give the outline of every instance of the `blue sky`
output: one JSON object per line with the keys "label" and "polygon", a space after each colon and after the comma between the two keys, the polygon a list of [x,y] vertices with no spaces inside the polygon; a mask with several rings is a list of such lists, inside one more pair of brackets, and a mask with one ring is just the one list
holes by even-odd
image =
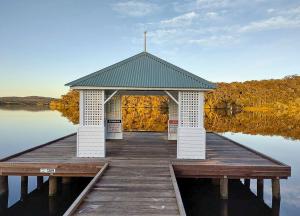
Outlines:
{"label": "blue sky", "polygon": [[187,70],[213,82],[224,82],[279,78],[293,74],[299,74],[300,62],[300,0],[192,0],[170,1],[154,0],[150,1],[138,0],[111,1],[81,0],[18,0],[0,0],[0,96],[16,96],[37,95],[57,97],[69,90],[63,85],[68,82],[138,53],[143,50],[143,31],[148,30],[148,51]]}

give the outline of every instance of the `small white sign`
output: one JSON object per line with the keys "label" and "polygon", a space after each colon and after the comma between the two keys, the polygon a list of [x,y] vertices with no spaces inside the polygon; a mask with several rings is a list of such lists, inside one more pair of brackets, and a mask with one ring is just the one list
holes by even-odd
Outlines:
{"label": "small white sign", "polygon": [[179,120],[169,120],[169,135],[173,136],[172,135],[176,136],[177,135],[178,121]]}
{"label": "small white sign", "polygon": [[107,120],[107,132],[110,133],[121,133],[122,131],[122,121],[120,120]]}
{"label": "small white sign", "polygon": [[56,172],[57,171],[53,168],[40,168],[40,173],[46,173],[51,174]]}

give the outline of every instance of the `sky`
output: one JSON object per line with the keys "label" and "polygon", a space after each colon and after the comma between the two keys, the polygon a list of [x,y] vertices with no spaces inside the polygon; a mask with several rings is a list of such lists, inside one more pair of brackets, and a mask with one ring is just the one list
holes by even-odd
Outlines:
{"label": "sky", "polygon": [[226,82],[282,78],[288,75],[299,74],[300,64],[300,0],[170,0],[121,0],[50,0],[0,0],[0,96],[24,96],[33,95],[57,97],[67,92],[69,88],[63,85],[68,82],[98,70],[143,51],[143,32],[147,30],[147,51],[157,56],[212,82]]}

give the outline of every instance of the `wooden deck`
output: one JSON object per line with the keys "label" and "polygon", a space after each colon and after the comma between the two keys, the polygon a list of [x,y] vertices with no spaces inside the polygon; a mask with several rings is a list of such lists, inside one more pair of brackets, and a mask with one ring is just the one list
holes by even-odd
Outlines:
{"label": "wooden deck", "polygon": [[[168,141],[165,133],[124,133],[124,140],[111,140],[106,142],[106,151],[107,157],[103,159],[97,158],[77,158],[75,154],[76,150],[76,134],[70,135],[24,152],[11,156],[0,161],[0,175],[13,175],[36,176],[46,175],[61,176],[95,176],[107,162],[108,168],[90,186],[80,198],[80,201],[72,213],[80,215],[179,215],[182,207],[178,203],[178,195],[170,167],[173,168],[177,177],[216,178],[258,178],[288,178],[291,174],[290,167],[267,156],[245,147],[222,136],[212,133],[207,133],[207,160],[176,160],[176,141]],[[41,169],[49,169],[51,173],[41,172]]]}

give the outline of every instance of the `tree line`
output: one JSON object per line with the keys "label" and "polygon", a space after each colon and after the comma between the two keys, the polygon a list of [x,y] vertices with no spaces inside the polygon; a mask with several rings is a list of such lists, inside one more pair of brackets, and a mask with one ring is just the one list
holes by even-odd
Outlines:
{"label": "tree line", "polygon": [[[300,131],[299,127],[300,123],[299,111],[300,107],[300,76],[290,76],[282,79],[226,83],[218,83],[216,90],[205,94],[205,101],[206,107],[205,118],[205,126],[207,130],[222,132],[230,131],[251,133],[270,134],[275,133],[279,135],[296,138]],[[165,96],[122,96],[122,117],[123,129],[126,131],[132,131],[136,130],[145,131],[166,131],[168,118],[168,98]],[[52,100],[50,104],[51,109],[58,110],[73,123],[77,124],[79,120],[79,92],[72,90],[58,99]],[[233,112],[243,110],[252,112]]]}
{"label": "tree line", "polygon": [[275,109],[280,110],[284,109],[295,110],[299,110],[300,106],[300,76],[296,75],[291,75],[293,76],[288,76],[282,79],[277,79],[254,81],[239,82],[225,83],[218,83],[215,91],[207,93],[206,98],[206,108],[221,109],[219,108],[232,109],[238,109],[248,111],[255,111]]}

